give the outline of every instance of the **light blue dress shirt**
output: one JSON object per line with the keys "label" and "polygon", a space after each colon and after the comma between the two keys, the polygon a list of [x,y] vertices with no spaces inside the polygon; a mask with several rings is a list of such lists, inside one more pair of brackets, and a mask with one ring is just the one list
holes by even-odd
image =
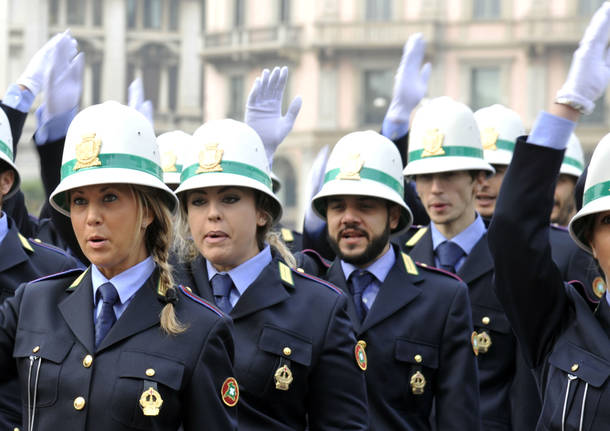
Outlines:
{"label": "light blue dress shirt", "polygon": [[[395,262],[397,258],[391,245],[386,252],[369,266],[363,269],[371,273],[374,277],[373,281],[363,290],[362,301],[366,308],[370,310],[379,292],[380,287],[384,281]],[[352,273],[361,269],[351,264],[341,260],[341,266],[346,279],[347,281]]]}
{"label": "light blue dress shirt", "polygon": [[8,225],[8,217],[2,210],[0,213],[0,243],[2,242],[8,233],[9,230]]}
{"label": "light blue dress shirt", "polygon": [[227,274],[230,276],[235,288],[230,290],[229,301],[233,307],[251,284],[255,281],[265,267],[271,263],[272,257],[270,246],[266,244],[265,248],[253,257],[227,272],[220,272],[216,270],[210,262],[206,259],[206,264],[208,275],[208,279],[211,285],[211,280],[215,274]]}
{"label": "light blue dress shirt", "polygon": [[[486,228],[481,216],[477,213],[474,222],[457,235],[449,240],[461,247],[465,254],[455,265],[456,271],[460,271],[459,270],[476,244],[486,232]],[[433,248],[435,252],[435,265],[438,267],[440,263],[436,254],[437,247],[448,239],[443,236],[433,222],[431,222],[430,227],[432,238]]]}
{"label": "light blue dress shirt", "polygon": [[102,300],[96,301],[96,294],[99,287],[106,282],[112,283],[118,292],[120,302],[114,305],[113,309],[118,320],[129,304],[134,295],[152,274],[156,266],[151,256],[141,262],[122,272],[109,280],[105,277],[95,265],[91,265],[91,274],[93,290],[94,310],[94,323],[96,322],[102,306]]}

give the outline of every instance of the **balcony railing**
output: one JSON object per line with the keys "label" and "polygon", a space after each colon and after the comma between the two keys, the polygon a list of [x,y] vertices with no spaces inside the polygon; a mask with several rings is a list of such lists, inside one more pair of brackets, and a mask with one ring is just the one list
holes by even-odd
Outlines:
{"label": "balcony railing", "polygon": [[251,28],[234,29],[230,31],[203,34],[203,49],[202,54],[209,59],[216,57],[221,57],[228,56],[239,53],[252,53],[276,50],[285,47],[295,48],[301,45],[302,31],[301,27],[280,25],[271,27]]}

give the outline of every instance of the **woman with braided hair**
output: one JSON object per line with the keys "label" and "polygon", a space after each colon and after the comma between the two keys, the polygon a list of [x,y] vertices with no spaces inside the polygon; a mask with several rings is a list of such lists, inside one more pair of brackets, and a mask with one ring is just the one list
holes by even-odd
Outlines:
{"label": "woman with braided hair", "polygon": [[167,263],[172,237],[172,213],[177,205],[177,198],[162,182],[159,153],[151,125],[139,112],[113,101],[87,108],[75,117],[68,130],[61,168],[61,182],[50,197],[51,204],[70,219],[80,247],[92,265],[86,270],[65,272],[24,284],[0,309],[0,379],[19,374],[23,403],[24,430],[66,429],[95,430],[164,430],[237,429],[236,406],[239,396],[239,386],[233,376],[233,343],[230,320],[212,306],[174,283],[171,266]]}

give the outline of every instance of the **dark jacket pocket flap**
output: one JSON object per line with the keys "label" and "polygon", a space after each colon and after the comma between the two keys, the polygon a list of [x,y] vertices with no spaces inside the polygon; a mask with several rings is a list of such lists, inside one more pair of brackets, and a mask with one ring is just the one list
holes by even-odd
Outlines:
{"label": "dark jacket pocket flap", "polygon": [[184,365],[171,359],[153,355],[149,353],[132,351],[122,351],[119,363],[119,376],[153,381],[164,385],[174,390],[179,390],[182,384],[184,369]]}
{"label": "dark jacket pocket flap", "polygon": [[15,343],[13,353],[13,357],[18,358],[28,357],[34,355],[58,364],[64,360],[74,344],[73,340],[58,339],[47,333],[39,333],[20,330],[15,339]]}
{"label": "dark jacket pocket flap", "polygon": [[565,342],[557,345],[549,358],[550,364],[568,374],[571,374],[597,388],[601,387],[606,381],[610,373],[610,363],[599,357],[569,342]]}
{"label": "dark jacket pocket flap", "polygon": [[411,363],[417,365],[421,365],[430,368],[437,369],[439,365],[439,350],[438,346],[401,338],[395,340],[395,359],[399,361]]}
{"label": "dark jacket pocket flap", "polygon": [[488,329],[492,331],[503,333],[511,333],[512,331],[510,324],[507,317],[502,311],[478,306],[473,304],[472,306],[473,320],[473,324],[475,328],[481,328],[481,330]]}
{"label": "dark jacket pocket flap", "polygon": [[284,357],[290,360],[306,366],[310,366],[312,358],[312,341],[302,336],[286,330],[270,326],[265,326],[262,331],[258,344],[260,349],[271,354]]}

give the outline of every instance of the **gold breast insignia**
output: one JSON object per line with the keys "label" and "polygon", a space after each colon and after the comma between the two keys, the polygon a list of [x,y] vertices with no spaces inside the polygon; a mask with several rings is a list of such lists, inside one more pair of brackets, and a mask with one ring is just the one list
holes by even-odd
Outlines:
{"label": "gold breast insignia", "polygon": [[161,396],[153,387],[148,387],[142,394],[140,398],[140,405],[142,409],[144,416],[157,416],[163,403]]}
{"label": "gold breast insignia", "polygon": [[281,365],[276,371],[274,375],[276,385],[276,389],[286,391],[288,390],[291,383],[292,383],[293,379],[292,373],[290,369],[287,365]]}

